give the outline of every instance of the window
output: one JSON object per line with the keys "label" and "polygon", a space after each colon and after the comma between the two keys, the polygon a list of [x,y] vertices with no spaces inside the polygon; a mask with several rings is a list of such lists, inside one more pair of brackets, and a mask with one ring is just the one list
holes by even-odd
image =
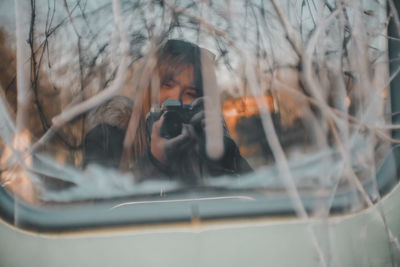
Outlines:
{"label": "window", "polygon": [[45,230],[123,224],[192,220],[193,216],[207,219],[282,214],[325,214],[361,210],[387,192],[397,183],[398,149],[397,130],[399,101],[395,88],[398,82],[398,40],[394,7],[384,1],[364,1],[363,5],[350,2],[341,6],[333,1],[246,1],[208,2],[198,1],[67,1],[63,4],[37,0],[19,5],[6,1],[0,4],[2,12],[15,15],[1,16],[1,52],[7,58],[2,62],[1,93],[1,177],[0,206],[5,217],[13,221],[15,203],[20,203],[18,225]]}

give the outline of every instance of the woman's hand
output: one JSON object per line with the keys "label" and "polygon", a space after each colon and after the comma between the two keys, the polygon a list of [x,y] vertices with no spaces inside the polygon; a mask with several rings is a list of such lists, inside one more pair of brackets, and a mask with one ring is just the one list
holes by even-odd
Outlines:
{"label": "woman's hand", "polygon": [[[201,108],[199,112],[198,112],[191,118],[190,123],[198,134],[203,132],[205,127],[205,113],[204,108]],[[204,97],[200,97],[191,103],[192,108],[195,108],[200,107],[204,105],[205,98]]]}
{"label": "woman's hand", "polygon": [[183,151],[193,144],[195,140],[194,128],[191,125],[185,124],[182,125],[182,132],[177,136],[170,139],[167,139],[160,136],[160,130],[163,124],[164,120],[164,116],[161,116],[160,120],[159,120],[153,124],[150,147],[151,149],[151,153],[160,163],[166,164],[174,160],[175,156]]}

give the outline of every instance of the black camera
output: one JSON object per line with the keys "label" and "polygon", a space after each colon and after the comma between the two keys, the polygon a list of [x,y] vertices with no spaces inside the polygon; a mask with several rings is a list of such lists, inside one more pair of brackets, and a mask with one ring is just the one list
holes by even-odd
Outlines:
{"label": "black camera", "polygon": [[193,116],[197,113],[203,109],[203,105],[199,105],[193,106],[189,104],[183,104],[178,100],[172,99],[168,99],[162,103],[161,107],[157,108],[152,107],[152,110],[147,114],[146,119],[146,125],[148,137],[151,137],[152,127],[153,129],[153,124],[161,118],[161,116],[164,116],[164,120],[160,130],[160,136],[164,138],[169,139],[173,138],[182,133],[182,124],[189,124]]}

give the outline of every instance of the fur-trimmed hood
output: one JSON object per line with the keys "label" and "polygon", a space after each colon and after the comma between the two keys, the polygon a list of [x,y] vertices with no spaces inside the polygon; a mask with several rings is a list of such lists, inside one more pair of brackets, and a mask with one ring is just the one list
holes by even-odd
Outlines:
{"label": "fur-trimmed hood", "polygon": [[132,111],[133,105],[133,101],[129,98],[125,96],[116,96],[111,99],[93,110],[89,113],[87,118],[88,130],[89,131],[98,125],[102,124],[106,124],[117,127],[121,129],[126,129],[128,125]]}

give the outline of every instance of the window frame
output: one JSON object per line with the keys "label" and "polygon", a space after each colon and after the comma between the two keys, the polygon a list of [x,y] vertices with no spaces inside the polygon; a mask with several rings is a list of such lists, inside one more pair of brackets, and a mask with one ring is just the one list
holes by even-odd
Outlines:
{"label": "window frame", "polygon": [[[91,203],[82,203],[62,206],[56,205],[35,206],[27,204],[13,197],[4,187],[0,187],[0,218],[9,223],[22,229],[37,232],[55,232],[70,231],[129,225],[160,224],[182,222],[190,222],[194,220],[206,221],[210,220],[263,217],[270,216],[286,216],[295,217],[295,211],[291,201],[286,193],[267,195],[258,192],[242,190],[223,192],[213,189],[202,193],[202,188],[196,188],[183,192],[179,192],[170,197],[164,198],[172,202],[162,202],[152,201],[151,196],[144,199],[150,202],[126,205],[119,208],[112,208],[122,202],[136,201],[138,198],[108,199]],[[384,195],[389,193],[399,181],[400,151],[400,145],[392,145],[382,163],[377,169],[377,183],[380,195]],[[354,193],[351,189],[347,188],[336,193],[332,203],[330,215],[351,211]],[[400,87],[400,76],[396,75],[390,85],[392,118],[393,124],[400,124],[400,91],[395,89]],[[301,199],[307,211],[313,210],[313,204],[329,200],[325,197],[320,197],[313,194],[301,194]],[[400,42],[389,38],[388,44],[389,58],[400,54]],[[388,35],[400,38],[393,19],[389,22]],[[362,184],[369,195],[373,195],[374,185],[371,181],[367,181]],[[400,66],[400,61],[390,61],[389,66],[391,76]],[[400,140],[400,129],[392,130],[392,137]],[[400,2],[394,2],[395,7],[400,10]],[[182,196],[190,200],[182,202]],[[243,196],[249,197],[246,201]],[[250,200],[252,198],[257,201]]]}

